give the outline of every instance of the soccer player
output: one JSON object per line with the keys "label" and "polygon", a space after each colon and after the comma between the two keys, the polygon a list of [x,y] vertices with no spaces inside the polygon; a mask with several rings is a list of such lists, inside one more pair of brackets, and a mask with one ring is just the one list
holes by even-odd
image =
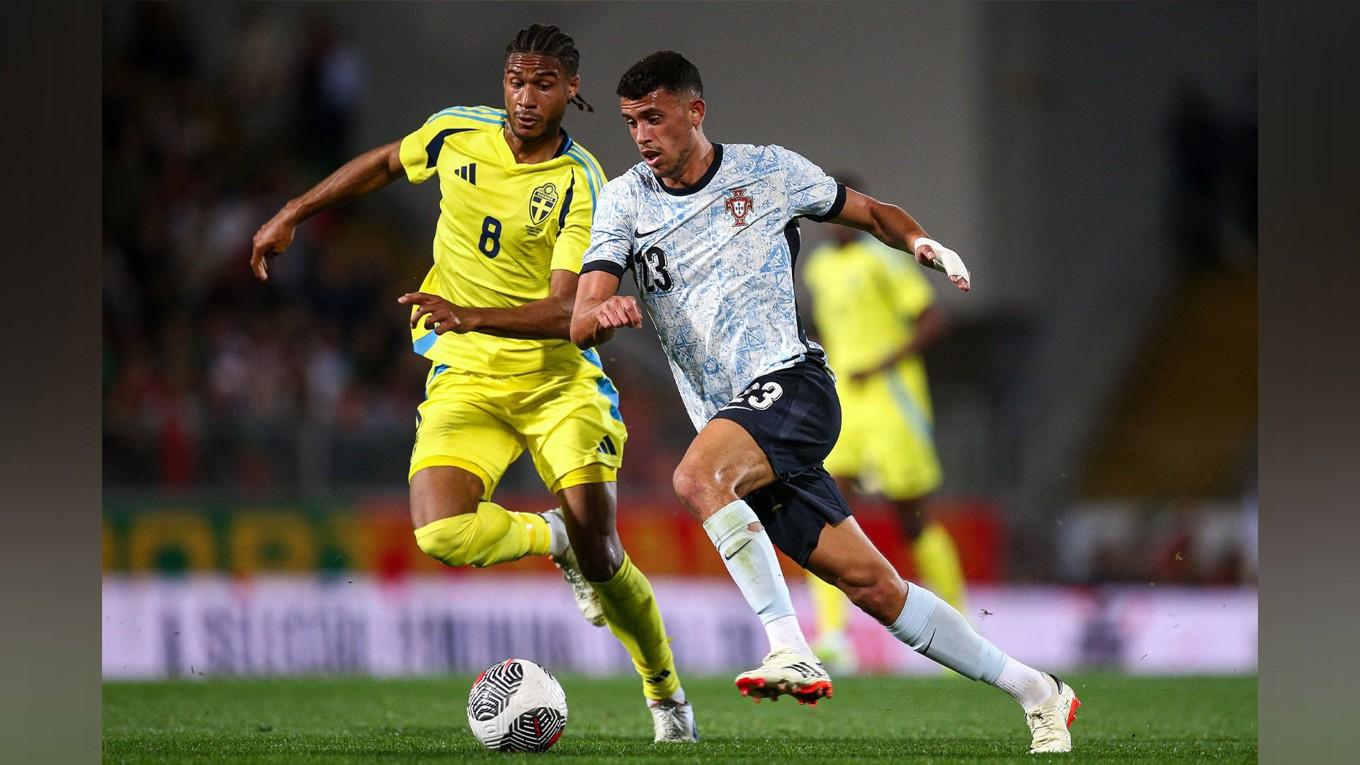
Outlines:
{"label": "soccer player", "polygon": [[[456,106],[441,110],[405,138],[364,153],[288,204],[255,234],[251,265],[260,280],[268,279],[268,262],[289,247],[297,225],[321,210],[380,189],[402,176],[417,184],[437,177],[442,196],[433,245],[434,263],[418,292],[401,295],[399,302],[409,306],[414,350],[431,360],[408,474],[415,541],[424,552],[447,565],[485,567],[531,555],[550,555],[562,567],[584,614],[596,624],[605,623],[629,652],[640,675],[658,741],[694,741],[697,736],[693,712],[681,689],[665,629],[649,582],[625,553],[616,530],[616,477],[626,439],[615,390],[595,351],[582,352],[569,342],[569,325],[582,257],[604,175],[597,161],[560,127],[568,103],[586,106],[579,98],[579,54],[572,39],[554,26],[534,25],[520,31],[507,46],[503,72],[504,109]],[[545,485],[559,498],[562,507],[542,514],[507,510],[491,500],[499,479],[525,448]]]}
{"label": "soccer player", "polygon": [[[603,189],[576,299],[570,334],[579,347],[593,347],[623,327],[641,328],[644,307],[665,351],[697,435],[674,473],[674,487],[682,503],[700,520],[750,607],[759,615],[772,648],[760,666],[735,678],[739,690],[758,699],[788,694],[807,703],[831,694],[833,684],[801,633],[772,543],[802,566],[835,585],[900,640],[945,667],[1003,689],[1022,705],[1032,734],[1032,752],[1071,751],[1069,726],[1078,704],[1073,688],[1006,655],[976,632],[958,612],[927,589],[904,580],[862,532],[822,462],[836,440],[841,412],[823,350],[807,339],[798,322],[791,276],[799,242],[797,218],[830,220],[862,230],[932,266],[939,264],[958,288],[969,290],[969,275],[955,253],[932,239],[905,211],[843,187],[802,156],[781,147],[711,143],[703,132],[706,106],[699,71],[677,52],[661,51],[639,60],[619,80],[620,111],[643,160]],[[631,270],[642,300],[615,294],[626,270]]]}
{"label": "soccer player", "polygon": [[[846,497],[863,490],[880,491],[892,504],[921,576],[930,589],[961,613],[965,613],[963,575],[954,543],[944,526],[926,517],[928,496],[940,486],[942,473],[933,442],[933,415],[922,353],[945,334],[945,320],[923,271],[899,252],[849,226],[830,225],[832,241],[811,252],[803,277],[813,302],[814,316],[829,365],[837,372],[836,389],[842,409],[842,432],[823,465]],[[813,574],[808,576],[819,625],[815,653],[829,666],[855,667],[854,650],[846,636],[847,604],[843,594]],[[843,174],[837,178],[849,188],[862,189],[862,185]]]}

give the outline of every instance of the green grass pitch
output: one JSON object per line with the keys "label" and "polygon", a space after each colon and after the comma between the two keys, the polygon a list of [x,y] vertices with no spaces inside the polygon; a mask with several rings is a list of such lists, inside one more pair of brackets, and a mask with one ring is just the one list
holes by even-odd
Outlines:
{"label": "green grass pitch", "polygon": [[[1022,713],[1002,692],[958,678],[845,678],[836,680],[836,696],[813,709],[789,700],[756,704],[738,695],[728,679],[688,679],[686,690],[697,711],[702,741],[696,746],[651,744],[651,725],[635,678],[560,677],[568,697],[569,721],[561,741],[545,755],[508,755],[483,751],[467,729],[464,706],[471,678],[389,681],[364,679],[207,681],[105,684],[103,695],[104,760],[113,763],[300,763],[453,762],[534,758],[582,763],[677,762],[696,760],[719,762],[1034,762]],[[1255,677],[1195,678],[1132,678],[1108,675],[1070,676],[1083,702],[1074,730],[1074,754],[1039,757],[1080,762],[1255,762],[1257,758],[1257,686]]]}

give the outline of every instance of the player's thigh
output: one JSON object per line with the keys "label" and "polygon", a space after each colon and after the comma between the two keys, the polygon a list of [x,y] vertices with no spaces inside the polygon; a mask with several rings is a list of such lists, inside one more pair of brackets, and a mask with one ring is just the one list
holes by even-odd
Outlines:
{"label": "player's thigh", "polygon": [[[688,490],[715,485],[740,496],[820,466],[836,442],[841,425],[841,411],[832,376],[824,367],[810,360],[758,376],[717,412],[693,442],[676,474],[676,490],[684,501]],[[705,503],[688,502],[691,510],[702,514],[714,498],[704,497]]]}
{"label": "player's thigh", "polygon": [[[496,380],[449,371],[433,379],[427,388],[427,397],[418,408],[416,437],[412,452],[408,477],[412,485],[412,515],[443,517],[454,514],[461,508],[465,509],[467,498],[479,487],[475,500],[488,501],[506,470],[522,450],[521,441],[501,410]],[[434,470],[451,467],[456,470]]]}
{"label": "player's thigh", "polygon": [[743,497],[776,481],[777,477],[766,453],[747,429],[735,421],[715,417],[707,423],[691,443],[677,468],[674,479],[675,488],[682,498],[702,492],[708,488],[715,488],[738,497]]}
{"label": "player's thigh", "polygon": [[463,468],[444,465],[429,465],[416,472],[410,478],[409,495],[411,519],[414,528],[419,528],[442,518],[476,512],[484,492],[484,484],[480,477]]}
{"label": "player's thigh", "polygon": [[[511,422],[521,436],[544,486],[555,493],[588,484],[614,483],[621,465],[627,438],[627,430],[618,408],[618,395],[612,383],[602,370],[584,361],[577,365],[569,365],[522,377],[511,408]],[[600,492],[586,492],[586,507],[602,506]]]}

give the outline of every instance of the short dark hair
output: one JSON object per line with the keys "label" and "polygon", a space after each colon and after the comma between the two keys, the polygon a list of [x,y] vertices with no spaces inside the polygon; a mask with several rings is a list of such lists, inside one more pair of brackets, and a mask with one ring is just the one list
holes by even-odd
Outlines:
{"label": "short dark hair", "polygon": [[[568,76],[576,75],[579,67],[580,55],[572,37],[563,32],[555,25],[534,24],[520,30],[506,47],[506,58],[515,53],[536,53],[557,59]],[[570,99],[578,108],[593,112],[593,108],[579,95]]]}
{"label": "short dark hair", "polygon": [[676,51],[662,50],[651,54],[638,61],[622,75],[616,92],[622,98],[639,99],[657,89],[663,89],[676,93],[688,91],[701,98],[703,94],[702,82],[698,68]]}

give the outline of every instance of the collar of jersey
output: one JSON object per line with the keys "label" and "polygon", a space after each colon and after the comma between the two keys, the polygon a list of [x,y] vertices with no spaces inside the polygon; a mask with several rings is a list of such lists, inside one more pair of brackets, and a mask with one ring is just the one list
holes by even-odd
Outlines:
{"label": "collar of jersey", "polygon": [[498,135],[495,141],[496,150],[502,157],[508,168],[525,167],[531,167],[563,158],[568,150],[574,145],[574,141],[564,128],[558,128],[563,139],[556,153],[549,159],[539,163],[518,163],[504,136],[505,122],[502,118],[502,129],[497,131]]}
{"label": "collar of jersey", "polygon": [[702,177],[693,184],[679,189],[669,187],[664,184],[660,177],[656,177],[657,182],[663,191],[671,195],[682,196],[693,194],[705,188],[716,174],[720,167],[723,155],[723,146],[718,143],[713,143],[714,151],[714,159]]}

